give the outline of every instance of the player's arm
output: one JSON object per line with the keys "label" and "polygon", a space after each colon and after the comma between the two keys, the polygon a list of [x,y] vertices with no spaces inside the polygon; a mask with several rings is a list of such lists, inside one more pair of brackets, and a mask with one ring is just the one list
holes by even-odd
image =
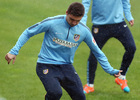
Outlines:
{"label": "player's arm", "polygon": [[92,0],[82,0],[82,4],[83,4],[85,9],[85,13],[81,21],[83,23],[86,25],[88,15],[87,17],[87,15],[90,7],[91,1]]}
{"label": "player's arm", "polygon": [[131,7],[130,0],[122,0],[123,8],[124,13],[127,20],[132,27],[134,24],[134,18],[132,16],[131,11]]}
{"label": "player's arm", "polygon": [[9,52],[9,53],[6,54],[5,59],[7,60],[8,64],[11,62],[12,59],[14,64],[17,54],[18,56],[19,51],[21,48],[30,38],[31,37],[35,35],[43,32],[47,30],[48,28],[46,24],[47,23],[38,23],[28,28],[22,33],[18,39],[18,40],[15,45]]}
{"label": "player's arm", "polygon": [[110,65],[110,63],[108,61],[107,57],[105,55],[100,49],[96,43],[96,42],[91,34],[92,33],[88,33],[86,36],[85,40],[84,40],[89,47],[92,52],[93,53],[100,64],[104,71],[110,74],[115,76],[116,77],[120,76],[121,74],[119,73],[123,71],[115,69]]}

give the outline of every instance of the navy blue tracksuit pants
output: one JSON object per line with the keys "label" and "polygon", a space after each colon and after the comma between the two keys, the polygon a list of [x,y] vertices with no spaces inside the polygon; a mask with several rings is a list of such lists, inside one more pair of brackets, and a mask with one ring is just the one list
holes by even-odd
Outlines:
{"label": "navy blue tracksuit pants", "polygon": [[[117,39],[121,42],[125,49],[125,52],[123,56],[121,65],[120,70],[123,70],[122,75],[125,75],[128,69],[128,68],[130,65],[134,56],[134,54],[136,50],[136,48],[133,37],[128,27],[125,22],[126,21],[119,23],[118,24],[104,25],[93,25],[92,28],[92,33],[100,49],[102,49],[105,44],[109,39],[113,37]],[[90,54],[88,61],[87,72],[87,81],[89,84],[93,84],[94,83],[95,73],[95,72],[97,68],[97,61],[95,57],[92,53],[91,51]],[[115,46],[114,44],[113,46]],[[118,48],[119,50],[119,47]]]}
{"label": "navy blue tracksuit pants", "polygon": [[81,81],[72,64],[58,65],[51,64],[47,64],[37,63],[36,71],[38,76],[42,82],[44,86],[46,91],[47,91],[47,93],[45,97],[45,100],[60,100],[60,99],[62,95],[62,90],[61,86],[66,90],[72,99],[73,100],[86,100],[85,98],[85,94],[83,93],[83,89]]}

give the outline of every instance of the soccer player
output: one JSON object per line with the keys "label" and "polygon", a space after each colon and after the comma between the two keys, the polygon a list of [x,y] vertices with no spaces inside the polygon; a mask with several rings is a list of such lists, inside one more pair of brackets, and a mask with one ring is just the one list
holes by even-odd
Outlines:
{"label": "soccer player", "polygon": [[[130,0],[92,0],[92,22],[93,24],[92,29],[92,33],[100,49],[102,49],[105,44],[109,39],[113,37],[120,41],[124,47],[125,48],[125,52],[123,56],[121,65],[120,70],[122,70],[121,75],[121,76],[115,79],[115,82],[120,85],[122,90],[125,92],[130,92],[130,90],[127,84],[126,75],[126,74],[131,63],[133,59],[136,48],[133,37],[125,21],[125,18],[126,18],[130,25],[133,26],[134,24],[134,20],[131,14],[130,10],[131,6],[130,4]],[[84,91],[85,93],[94,92],[94,86],[95,72],[97,68],[97,60],[91,50],[88,60],[87,69],[87,83],[84,87]],[[87,16],[89,8],[90,8],[91,0],[82,0],[82,4],[84,5],[85,9],[85,14],[82,20],[81,20],[85,25],[87,21]],[[125,13],[125,17],[124,16]]]}
{"label": "soccer player", "polygon": [[53,17],[46,18],[46,19],[28,28],[22,33],[17,42],[15,46],[11,49],[9,53],[6,54],[5,58],[8,62],[8,65],[12,59],[14,64],[16,57],[18,54],[20,49],[29,39],[31,37],[40,33],[45,32],[44,38],[40,52],[38,56],[36,71],[38,76],[42,82],[44,86],[47,93],[45,96],[45,100],[58,100],[61,98],[62,94],[62,87],[66,90],[72,99],[73,100],[85,100],[85,94],[83,93],[83,89],[81,81],[74,68],[72,64],[75,52],[82,41],[83,41],[88,45],[92,52],[93,52],[105,71],[110,74],[115,76],[116,77],[120,76],[120,74],[121,70],[119,70],[113,69],[109,63],[106,57],[102,51],[100,50],[95,41],[90,31],[85,25],[80,22],[84,14],[84,7],[81,3],[75,2],[68,7],[68,8],[66,12],[66,15],[60,15]]}

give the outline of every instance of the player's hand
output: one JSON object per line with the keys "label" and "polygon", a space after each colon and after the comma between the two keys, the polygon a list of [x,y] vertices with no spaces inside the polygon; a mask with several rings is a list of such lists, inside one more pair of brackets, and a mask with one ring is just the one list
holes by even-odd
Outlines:
{"label": "player's hand", "polygon": [[7,59],[8,65],[11,61],[12,60],[13,60],[12,64],[14,64],[16,57],[17,56],[9,53],[7,53],[5,57],[6,61]]}
{"label": "player's hand", "polygon": [[124,71],[120,70],[118,74],[114,74],[115,79],[116,78],[120,76],[122,74],[120,73]]}
{"label": "player's hand", "polygon": [[129,23],[132,27],[134,24],[134,20],[130,20],[132,21],[129,21]]}

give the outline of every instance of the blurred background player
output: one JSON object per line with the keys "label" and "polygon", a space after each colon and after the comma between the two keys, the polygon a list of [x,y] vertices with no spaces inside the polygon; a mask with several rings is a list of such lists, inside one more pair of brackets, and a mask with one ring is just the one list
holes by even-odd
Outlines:
{"label": "blurred background player", "polygon": [[[130,4],[130,0],[92,0],[92,12],[91,11],[92,17],[92,22],[93,24],[92,29],[92,33],[100,49],[102,49],[105,44],[109,39],[113,37],[120,41],[124,47],[125,48],[125,52],[123,56],[121,65],[120,70],[122,70],[124,71],[120,73],[123,74],[119,77],[115,79],[115,82],[120,85],[122,90],[126,92],[130,92],[130,88],[128,87],[126,77],[126,73],[133,59],[136,48],[133,37],[126,23],[125,24],[125,19],[126,18],[130,25],[133,26],[134,24],[134,20],[131,14],[130,10],[131,6]],[[94,92],[94,86],[95,72],[97,68],[97,61],[95,57],[91,51],[88,59],[87,70],[87,83],[84,87],[84,91],[85,93]],[[91,1],[91,0],[82,0],[82,4],[84,5],[85,9],[85,14],[81,21],[85,24],[86,24],[87,20],[87,15],[90,7]],[[124,14],[125,16],[126,17],[124,19]]]}

